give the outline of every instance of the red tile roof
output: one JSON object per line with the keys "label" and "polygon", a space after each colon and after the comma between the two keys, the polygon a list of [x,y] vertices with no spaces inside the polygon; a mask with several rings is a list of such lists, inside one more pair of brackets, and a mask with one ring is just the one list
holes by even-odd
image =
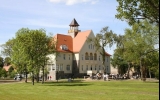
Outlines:
{"label": "red tile roof", "polygon": [[73,52],[79,52],[84,44],[86,42],[87,38],[91,32],[91,30],[86,30],[88,31],[79,32],[75,38],[73,38]]}
{"label": "red tile roof", "polygon": [[[58,34],[54,37],[57,41],[55,42],[57,42],[56,45],[56,47],[57,51],[62,52],[73,52],[73,41],[72,37],[68,35]],[[63,50],[59,47],[62,45],[66,45],[68,48],[68,50]]]}
{"label": "red tile roof", "polygon": [[11,66],[11,65],[6,66],[5,64],[3,67],[3,70],[4,68],[7,72],[8,70]]}
{"label": "red tile roof", "polygon": [[[79,52],[80,52],[80,51],[82,47],[86,41],[88,36],[89,36],[92,31],[93,30],[86,30],[88,31],[78,32],[78,33],[75,38],[73,38],[69,35],[58,34],[54,36],[54,38],[57,43],[56,44],[56,48],[58,52],[65,52],[68,53],[66,52],[70,53],[68,52],[72,53],[75,52],[73,53]],[[63,50],[59,47],[62,45],[66,45],[68,48],[68,50]],[[106,52],[106,56],[111,56],[111,55]]]}

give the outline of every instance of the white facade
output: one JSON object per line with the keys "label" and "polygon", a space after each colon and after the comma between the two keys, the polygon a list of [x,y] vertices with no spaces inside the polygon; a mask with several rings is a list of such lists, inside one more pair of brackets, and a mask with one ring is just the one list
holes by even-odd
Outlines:
{"label": "white facade", "polygon": [[[77,23],[75,19],[71,22],[70,26],[70,30],[68,30],[68,35],[58,34],[57,37],[57,45],[58,49],[57,47],[58,54],[56,56],[52,54],[48,55],[49,59],[47,63],[47,68],[49,72],[48,76],[50,76],[53,78],[50,80],[56,80],[56,73],[62,74],[60,76],[68,77],[70,75],[75,75],[75,77],[82,77],[83,75],[87,75],[87,72],[91,72],[96,74],[98,72],[102,73],[107,72],[105,73],[110,73],[110,57],[109,53],[108,55],[106,54],[104,65],[102,63],[102,55],[97,51],[96,50],[94,44],[90,42],[89,44],[87,41],[87,37],[90,38],[95,38],[94,33],[90,30],[81,32],[78,28],[79,24]],[[62,48],[65,46],[67,49]]]}

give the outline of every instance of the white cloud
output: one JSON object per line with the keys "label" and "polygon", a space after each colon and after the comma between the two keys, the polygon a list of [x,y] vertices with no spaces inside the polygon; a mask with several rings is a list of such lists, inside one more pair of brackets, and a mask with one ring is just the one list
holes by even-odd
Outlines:
{"label": "white cloud", "polygon": [[65,3],[67,5],[72,5],[80,3],[89,3],[94,4],[98,2],[100,0],[49,0],[50,2],[57,3]]}

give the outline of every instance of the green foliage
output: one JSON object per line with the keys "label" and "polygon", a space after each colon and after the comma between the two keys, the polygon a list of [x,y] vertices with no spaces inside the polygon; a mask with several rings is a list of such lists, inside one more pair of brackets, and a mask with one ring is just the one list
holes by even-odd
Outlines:
{"label": "green foliage", "polygon": [[6,43],[1,45],[2,49],[2,51],[1,51],[3,55],[10,57],[11,56],[12,48],[14,41],[13,43],[14,39],[9,39]]}
{"label": "green foliage", "polygon": [[122,20],[126,20],[127,21],[129,25],[133,25],[138,22],[139,22],[144,19],[148,20],[150,23],[154,23],[158,25],[159,27],[159,0],[118,0],[116,1],[120,4],[117,7],[117,11],[118,13],[114,16],[117,18]]}
{"label": "green foliage", "polygon": [[[157,66],[158,62],[157,64],[158,58],[158,54],[156,54],[153,56],[152,54],[158,50],[153,47],[158,43],[159,39],[159,37],[157,37],[157,34],[159,31],[158,27],[154,25],[152,25],[147,21],[145,21],[138,24],[139,23],[137,23],[132,26],[132,29],[126,29],[125,31],[125,35],[124,35],[122,40],[121,41],[122,46],[118,46],[118,48],[114,51],[116,51],[121,54],[122,58],[123,58],[127,61],[137,64],[141,67],[141,74],[142,76],[142,70],[145,78],[146,71],[149,66],[150,66],[154,67],[151,64],[155,64],[154,66]],[[151,54],[150,56],[148,55]],[[155,60],[150,60],[153,59]],[[155,57],[157,58],[154,58]],[[150,61],[150,64],[149,63]]]}
{"label": "green foliage", "polygon": [[155,79],[156,77],[159,81],[159,70],[156,70],[155,75]]}
{"label": "green foliage", "polygon": [[7,78],[7,71],[6,70],[2,68],[0,72],[0,76],[5,78],[6,76]]}
{"label": "green foliage", "polygon": [[13,70],[9,75],[10,78],[14,78],[17,73],[17,72]]}
{"label": "green foliage", "polygon": [[4,64],[8,65],[7,66],[11,64],[11,58],[10,57],[6,57],[4,60]]}
{"label": "green foliage", "polygon": [[43,68],[47,59],[46,57],[48,54],[55,53],[55,45],[53,40],[51,39],[53,38],[46,35],[46,31],[43,29],[35,30],[31,30],[27,28],[23,28],[19,30],[18,30],[16,34],[16,36],[13,42],[14,42],[14,45],[12,47],[11,57],[13,65],[14,65],[19,73],[24,73],[24,71],[27,71],[32,72],[32,73],[34,77],[34,74],[37,74],[38,77],[38,75],[42,66]]}
{"label": "green foliage", "polygon": [[113,58],[111,58],[111,63],[113,67],[118,69],[118,73],[121,75],[122,75],[126,74],[128,69],[128,65],[127,60],[126,62],[124,58],[122,58],[123,56],[119,54],[121,53],[115,52],[113,56]]}
{"label": "green foliage", "polygon": [[4,62],[3,63],[3,59],[4,58],[0,57],[0,68],[3,68]]}
{"label": "green foliage", "polygon": [[96,51],[100,52],[101,55],[103,60],[103,65],[105,61],[106,52],[105,51],[105,47],[109,46],[111,48],[113,45],[115,41],[113,40],[118,36],[111,30],[109,30],[109,27],[105,27],[100,30],[100,33],[97,34],[95,38],[89,38],[88,37],[87,42],[92,42],[94,45],[96,49]]}

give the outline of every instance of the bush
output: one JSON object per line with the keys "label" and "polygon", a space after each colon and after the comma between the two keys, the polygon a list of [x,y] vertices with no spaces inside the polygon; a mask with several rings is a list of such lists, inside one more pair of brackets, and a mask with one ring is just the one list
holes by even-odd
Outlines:
{"label": "bush", "polygon": [[155,73],[155,78],[159,80],[159,71],[158,69]]}

